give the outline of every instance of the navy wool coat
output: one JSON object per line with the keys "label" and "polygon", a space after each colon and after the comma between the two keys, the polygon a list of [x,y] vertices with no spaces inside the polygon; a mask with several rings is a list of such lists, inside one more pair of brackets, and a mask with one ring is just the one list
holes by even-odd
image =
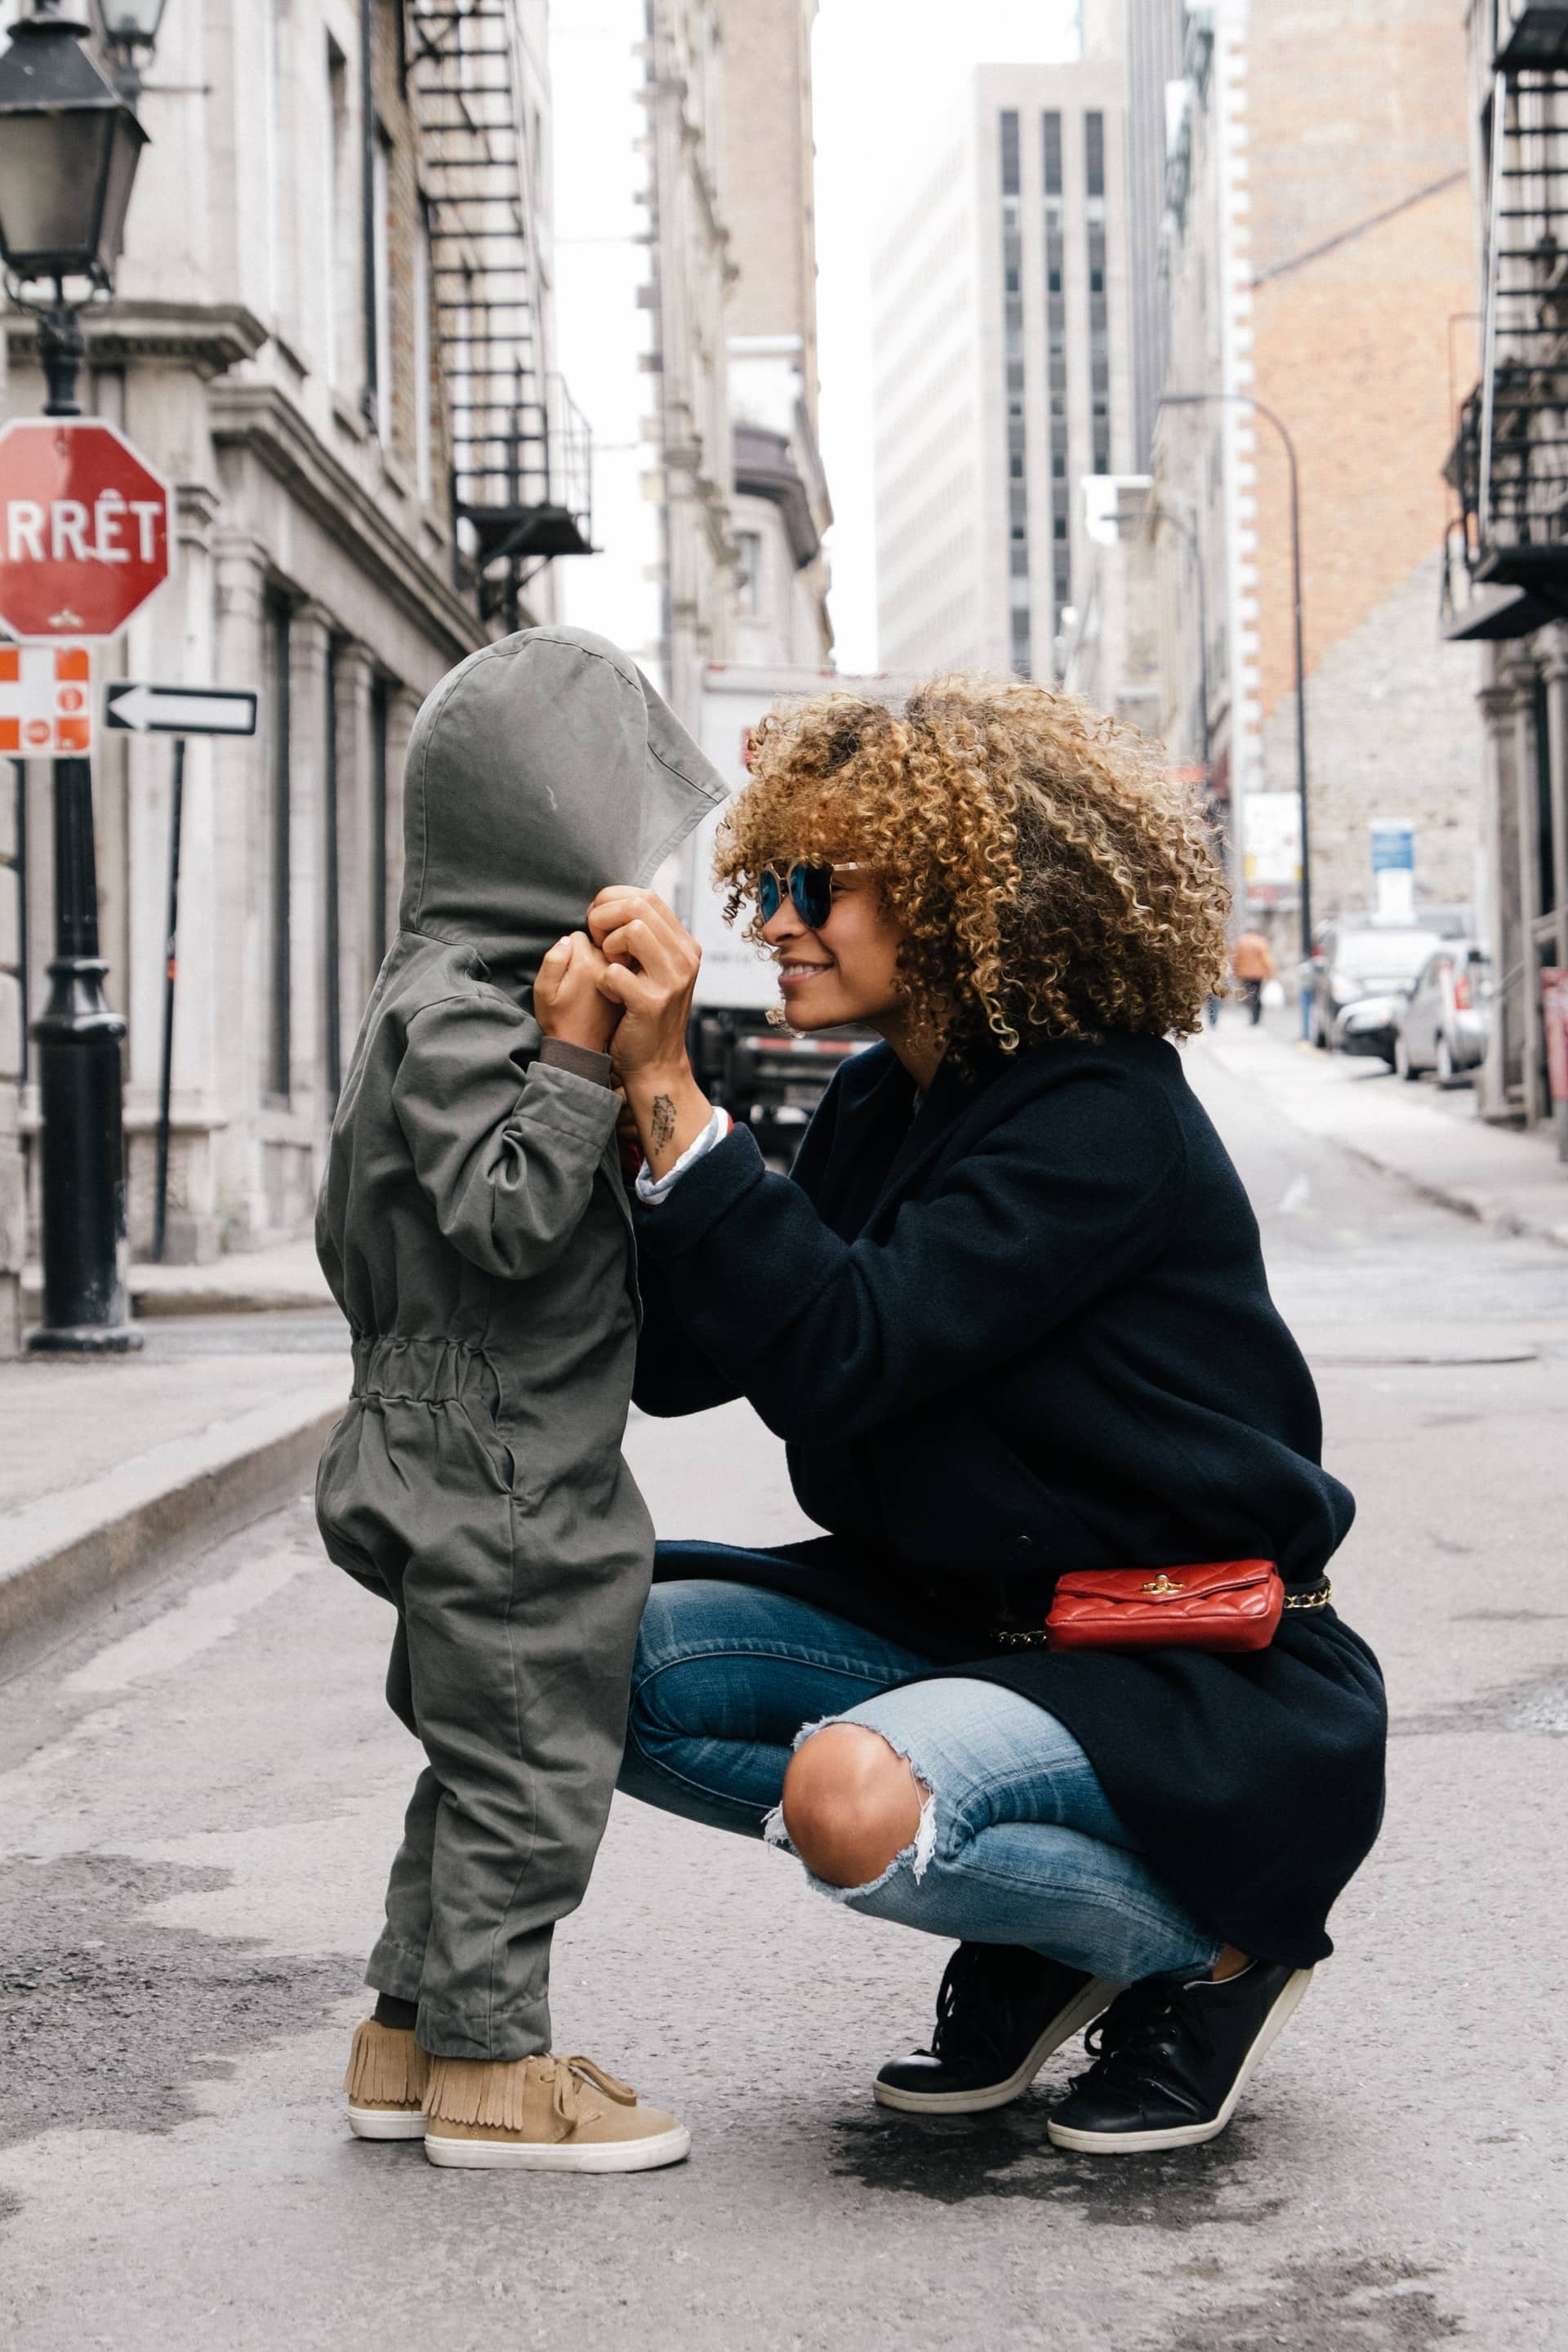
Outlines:
{"label": "navy wool coat", "polygon": [[1268,1296],[1256,1222],[1235,1169],[1166,1042],[1111,1033],[990,1058],[968,1079],[944,1067],[922,1098],[888,1047],[873,1047],[841,1068],[808,1129],[790,1179],[769,1173],[750,1134],[732,1134],[637,1218],[646,1305],[635,1396],[650,1414],[683,1414],[744,1394],[786,1445],[796,1499],[826,1535],[752,1559],[748,1580],[810,1601],[921,1651],[938,1672],[960,1672],[1018,1690],[1068,1727],[1144,1853],[1216,1936],[1270,1960],[1306,1966],[1328,1953],[1327,1911],[1373,1842],[1381,1816],[1386,1713],[1376,1659],[1331,1608],[1288,1614],[1268,1651],[1237,1657],[1172,1649],[1126,1654],[998,1649],[998,1627],[1039,1626],[1061,1571],[1272,1557],[1289,1583],[1318,1579],[1351,1524],[1352,1498],[1321,1465],[1321,1415],[1309,1369]]}

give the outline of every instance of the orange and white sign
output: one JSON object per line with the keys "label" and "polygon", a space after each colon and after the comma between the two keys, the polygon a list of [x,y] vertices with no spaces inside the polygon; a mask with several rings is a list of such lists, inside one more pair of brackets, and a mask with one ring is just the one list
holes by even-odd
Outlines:
{"label": "orange and white sign", "polygon": [[0,644],[0,756],[42,757],[87,753],[90,750],[91,726],[89,653],[85,646]]}

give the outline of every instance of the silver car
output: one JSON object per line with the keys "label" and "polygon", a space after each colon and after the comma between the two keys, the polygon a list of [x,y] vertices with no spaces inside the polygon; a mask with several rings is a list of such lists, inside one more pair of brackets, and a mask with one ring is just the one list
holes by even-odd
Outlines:
{"label": "silver car", "polygon": [[1489,958],[1479,945],[1470,940],[1447,941],[1424,963],[1396,1016],[1394,1042],[1394,1068],[1401,1077],[1413,1082],[1430,1070],[1441,1087],[1462,1083],[1485,1056],[1489,1028]]}
{"label": "silver car", "polygon": [[1394,1022],[1416,974],[1444,943],[1441,930],[1420,921],[1413,926],[1387,925],[1355,918],[1339,918],[1323,928],[1310,967],[1312,1042],[1349,1055],[1376,1057],[1392,1064],[1394,1053]]}

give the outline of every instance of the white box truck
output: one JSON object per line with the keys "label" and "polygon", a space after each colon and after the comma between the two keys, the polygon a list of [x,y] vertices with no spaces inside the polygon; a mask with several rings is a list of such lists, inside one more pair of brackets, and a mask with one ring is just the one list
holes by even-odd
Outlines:
{"label": "white box truck", "polygon": [[[703,950],[693,1013],[690,1050],[694,1070],[710,1097],[754,1130],[769,1157],[787,1162],[815,1107],[841,1061],[870,1042],[868,1033],[844,1029],[825,1036],[801,1037],[769,1023],[768,1013],[781,1003],[771,959],[744,936],[743,916],[733,929],[722,920],[723,898],[712,882],[712,856],[721,810],[700,827],[661,878],[661,887]],[[701,748],[733,791],[746,782],[749,738],[765,713],[776,705],[839,688],[898,706],[908,682],[890,674],[850,676],[826,670],[712,664],[704,670],[699,732]]]}

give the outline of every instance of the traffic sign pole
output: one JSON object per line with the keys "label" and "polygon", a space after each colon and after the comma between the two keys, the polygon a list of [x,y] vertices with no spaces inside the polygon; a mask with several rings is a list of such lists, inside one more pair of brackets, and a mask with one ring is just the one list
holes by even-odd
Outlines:
{"label": "traffic sign pole", "polygon": [[[50,705],[54,758],[56,953],[47,1003],[34,1026],[38,1053],[44,1321],[27,1339],[37,1351],[125,1351],[142,1344],[129,1319],[125,1277],[126,1190],[121,1114],[123,1022],[106,1003],[99,942],[90,767],[78,738],[59,731],[67,708],[58,695]],[[46,417],[11,420],[0,427],[0,621],[22,645],[20,666],[37,667],[35,646],[111,637],[168,576],[174,538],[173,500],[168,487],[111,425],[75,414],[74,388],[55,370]],[[30,744],[40,715],[23,712]],[[19,700],[30,681],[17,677]]]}
{"label": "traffic sign pole", "polygon": [[56,956],[49,965],[50,996],[32,1032],[38,1045],[44,1323],[28,1336],[28,1349],[39,1352],[125,1352],[142,1346],[142,1336],[130,1322],[124,1273],[126,1228],[121,1049],[126,1023],[108,1006],[101,985],[108,967],[100,955],[90,765],[84,758],[58,758],[54,764]]}
{"label": "traffic sign pole", "polygon": [[163,1264],[164,1256],[171,1133],[172,1076],[174,1003],[177,971],[177,935],[185,751],[185,739],[181,735],[174,742],[170,856],[157,1139],[156,1185],[153,1247],[153,1263]]}

